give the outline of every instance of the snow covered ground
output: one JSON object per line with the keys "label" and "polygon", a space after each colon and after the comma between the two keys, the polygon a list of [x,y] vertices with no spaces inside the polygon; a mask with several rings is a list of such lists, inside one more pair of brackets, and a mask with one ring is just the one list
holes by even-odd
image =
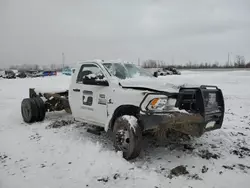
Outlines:
{"label": "snow covered ground", "polygon": [[[172,187],[185,188],[198,187],[209,188],[216,187],[225,188],[234,187],[248,188],[250,183],[250,71],[207,71],[203,72],[195,71],[185,71],[179,76],[169,76],[157,78],[176,84],[207,84],[218,85],[223,91],[225,99],[226,111],[225,118],[222,129],[207,133],[200,138],[194,138],[177,143],[169,140],[165,141],[157,141],[150,137],[145,137],[143,153],[137,159],[129,162],[123,159],[119,153],[115,153],[111,142],[107,134],[103,132],[100,136],[87,132],[87,127],[83,124],[70,123],[60,128],[47,128],[52,122],[64,120],[68,121],[72,118],[63,112],[49,113],[43,123],[37,123],[30,125],[23,123],[20,111],[20,105],[23,98],[28,97],[28,88],[33,87],[52,89],[56,88],[67,88],[70,81],[70,76],[61,76],[42,78],[8,80],[0,79],[0,188],[44,188],[113,187],[137,187],[148,188]],[[170,170],[182,164],[187,169],[182,171],[183,175],[170,177]]]}

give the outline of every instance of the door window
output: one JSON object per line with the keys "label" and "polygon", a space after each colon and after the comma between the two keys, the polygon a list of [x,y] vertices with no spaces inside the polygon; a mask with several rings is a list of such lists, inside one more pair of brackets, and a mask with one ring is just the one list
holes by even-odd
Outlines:
{"label": "door window", "polygon": [[99,74],[103,75],[101,70],[97,65],[91,64],[86,64],[82,65],[78,74],[76,82],[78,83],[82,83],[82,80],[84,76],[99,75]]}

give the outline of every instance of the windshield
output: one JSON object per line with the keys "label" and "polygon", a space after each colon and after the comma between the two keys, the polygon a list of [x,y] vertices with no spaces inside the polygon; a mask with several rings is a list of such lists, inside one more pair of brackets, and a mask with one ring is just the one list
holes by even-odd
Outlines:
{"label": "windshield", "polygon": [[104,66],[110,74],[116,76],[116,77],[121,79],[132,78],[140,76],[149,77],[153,77],[150,73],[145,70],[141,68],[136,66],[137,65],[127,63],[121,64],[123,63],[103,63]]}

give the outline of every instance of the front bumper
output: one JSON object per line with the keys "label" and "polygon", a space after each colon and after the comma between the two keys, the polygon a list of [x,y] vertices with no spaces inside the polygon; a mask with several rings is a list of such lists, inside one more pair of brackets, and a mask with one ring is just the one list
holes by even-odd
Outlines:
{"label": "front bumper", "polygon": [[146,95],[140,106],[141,110],[140,117],[140,121],[143,126],[143,130],[156,129],[163,131],[169,129],[173,129],[180,132],[194,136],[201,136],[205,132],[213,130],[220,129],[222,125],[224,117],[224,100],[223,95],[221,90],[216,87],[212,86],[203,86],[196,88],[181,88],[179,93],[160,93],[163,94],[170,98],[176,98],[176,102],[175,106],[176,110],[161,112],[156,112],[150,111],[146,109],[142,109],[142,104],[149,95],[154,95],[155,93]]}
{"label": "front bumper", "polygon": [[216,117],[212,117],[205,119],[199,114],[188,114],[177,112],[173,113],[165,114],[154,114],[150,115],[142,114],[140,116],[140,121],[143,126],[143,130],[148,130],[155,129],[159,131],[164,131],[170,129],[171,129],[190,135],[199,137],[200,136],[205,132],[213,130],[220,129],[222,125],[222,121],[220,121],[220,118]]}

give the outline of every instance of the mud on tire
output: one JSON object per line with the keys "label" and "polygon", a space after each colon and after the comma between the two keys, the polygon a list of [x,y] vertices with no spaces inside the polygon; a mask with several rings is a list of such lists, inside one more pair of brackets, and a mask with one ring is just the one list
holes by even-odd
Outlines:
{"label": "mud on tire", "polygon": [[[123,156],[126,160],[130,160],[135,158],[138,157],[141,151],[142,143],[142,132],[137,119],[135,116],[122,116],[117,118],[114,124],[113,131],[113,138],[114,146],[117,151],[121,151],[123,152]],[[132,118],[133,118],[134,122],[132,126],[131,124],[127,117]]]}

